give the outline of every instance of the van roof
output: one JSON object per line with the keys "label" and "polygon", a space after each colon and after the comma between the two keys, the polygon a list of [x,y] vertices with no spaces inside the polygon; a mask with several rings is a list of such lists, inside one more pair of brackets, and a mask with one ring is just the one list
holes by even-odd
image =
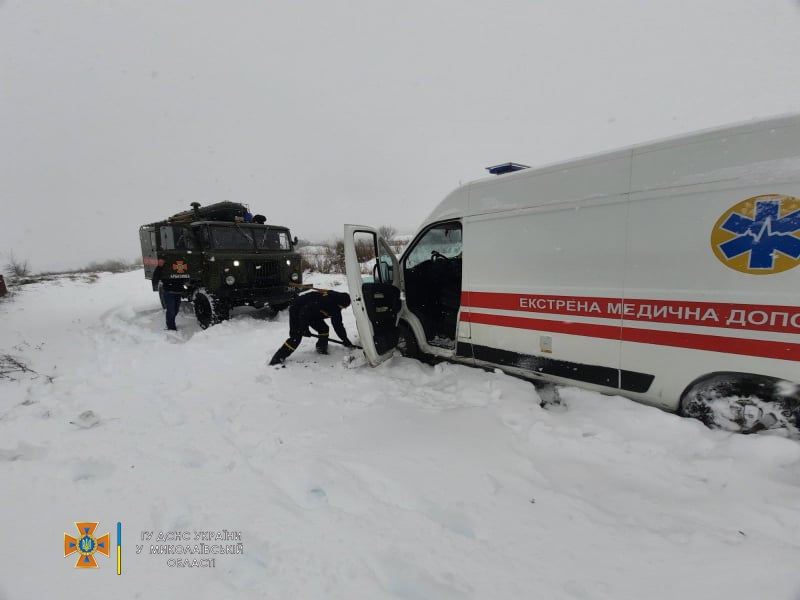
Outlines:
{"label": "van roof", "polygon": [[[500,209],[504,201],[496,201],[493,209],[491,203],[482,202],[482,211],[469,206],[468,201],[471,191],[488,190],[508,184],[512,187],[518,187],[522,180],[541,176],[549,173],[556,174],[595,164],[618,162],[627,164],[629,170],[632,159],[638,163],[653,162],[655,166],[650,166],[649,179],[638,182],[631,181],[629,186],[619,190],[620,182],[625,181],[623,177],[610,178],[596,189],[580,189],[565,177],[559,178],[564,187],[575,187],[570,198],[575,200],[592,196],[605,196],[636,191],[638,187],[645,189],[650,185],[656,185],[653,179],[660,178],[653,173],[658,167],[658,153],[679,147],[687,147],[687,153],[691,153],[691,146],[705,144],[724,143],[730,138],[759,133],[780,135],[779,131],[794,128],[798,130],[793,142],[800,138],[800,114],[793,114],[707,129],[692,133],[673,136],[661,140],[646,142],[618,149],[545,165],[477,179],[458,187],[445,197],[425,220],[423,226],[429,223],[471,214],[485,213]],[[799,161],[791,167],[800,169],[800,149],[792,143],[783,143],[781,149],[782,155],[798,156]],[[755,148],[746,158],[753,164],[758,157],[759,148]],[[764,154],[764,160],[775,160],[775,157]],[[524,207],[519,205],[504,207],[510,209]],[[671,179],[677,180],[678,174],[671,173]],[[551,202],[557,202],[559,198],[551,198]],[[739,157],[743,165],[745,157]],[[525,205],[533,205],[529,200]]]}

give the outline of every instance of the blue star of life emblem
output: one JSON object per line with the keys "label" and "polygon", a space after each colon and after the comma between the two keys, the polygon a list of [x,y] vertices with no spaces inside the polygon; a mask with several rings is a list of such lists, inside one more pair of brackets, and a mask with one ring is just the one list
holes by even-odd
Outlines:
{"label": "blue star of life emblem", "polygon": [[780,212],[783,199],[757,200],[753,218],[734,212],[721,224],[720,228],[737,236],[719,245],[719,250],[728,260],[749,252],[749,268],[769,270],[775,267],[776,253],[781,253],[795,260],[800,259],[800,239],[796,235],[800,230],[800,209],[781,217]]}

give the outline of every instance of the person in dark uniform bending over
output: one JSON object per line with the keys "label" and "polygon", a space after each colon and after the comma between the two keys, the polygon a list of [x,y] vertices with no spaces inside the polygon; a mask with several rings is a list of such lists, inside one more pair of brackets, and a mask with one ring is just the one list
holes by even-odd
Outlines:
{"label": "person in dark uniform bending over", "polygon": [[286,358],[296,350],[300,343],[304,334],[308,335],[308,327],[312,328],[318,332],[319,336],[316,347],[318,353],[327,354],[329,331],[325,319],[330,318],[332,326],[346,348],[354,346],[348,338],[342,322],[341,311],[349,306],[351,302],[349,294],[324,290],[310,292],[297,297],[293,302],[290,308],[290,332],[288,338],[271,359],[269,365],[276,365],[284,362]]}

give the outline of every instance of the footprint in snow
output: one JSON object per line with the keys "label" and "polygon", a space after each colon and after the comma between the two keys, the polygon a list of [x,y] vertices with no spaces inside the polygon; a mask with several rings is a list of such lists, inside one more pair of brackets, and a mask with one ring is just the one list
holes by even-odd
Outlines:
{"label": "footprint in snow", "polygon": [[306,495],[306,508],[315,508],[325,506],[328,504],[328,500],[326,492],[320,486],[309,489]]}
{"label": "footprint in snow", "polygon": [[100,422],[98,415],[91,410],[86,410],[79,415],[73,420],[70,423],[82,429],[89,429],[99,424]]}
{"label": "footprint in snow", "polygon": [[4,449],[0,448],[0,461],[14,462],[20,460],[31,460],[41,458],[46,454],[45,449],[23,442],[19,442],[16,449]]}
{"label": "footprint in snow", "polygon": [[114,472],[114,465],[106,461],[94,460],[87,460],[74,463],[70,468],[70,474],[72,481],[76,482],[81,481],[88,481],[107,478]]}

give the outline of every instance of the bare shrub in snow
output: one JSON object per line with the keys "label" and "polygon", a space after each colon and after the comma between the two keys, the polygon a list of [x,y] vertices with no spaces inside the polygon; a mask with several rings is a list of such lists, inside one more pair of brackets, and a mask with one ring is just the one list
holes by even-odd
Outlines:
{"label": "bare shrub in snow", "polygon": [[397,229],[394,227],[386,225],[383,225],[378,228],[378,233],[382,238],[388,242],[391,242],[397,234]]}
{"label": "bare shrub in snow", "polygon": [[345,272],[344,247],[344,241],[340,239],[335,241],[333,245],[327,247],[324,259],[320,268],[320,273],[331,274],[340,274]]}
{"label": "bare shrub in snow", "polygon": [[17,258],[12,250],[9,252],[7,261],[5,265],[5,269],[8,274],[13,277],[16,278],[26,277],[30,275],[30,269],[28,260],[25,260]]}
{"label": "bare shrub in snow", "polygon": [[0,379],[4,379],[15,380],[15,375],[28,373],[35,374],[36,372],[28,367],[26,364],[8,354],[2,354],[0,357]]}
{"label": "bare shrub in snow", "polygon": [[138,262],[133,264],[120,259],[110,259],[100,262],[92,262],[79,271],[83,272],[104,272],[119,273],[129,271],[139,267]]}

